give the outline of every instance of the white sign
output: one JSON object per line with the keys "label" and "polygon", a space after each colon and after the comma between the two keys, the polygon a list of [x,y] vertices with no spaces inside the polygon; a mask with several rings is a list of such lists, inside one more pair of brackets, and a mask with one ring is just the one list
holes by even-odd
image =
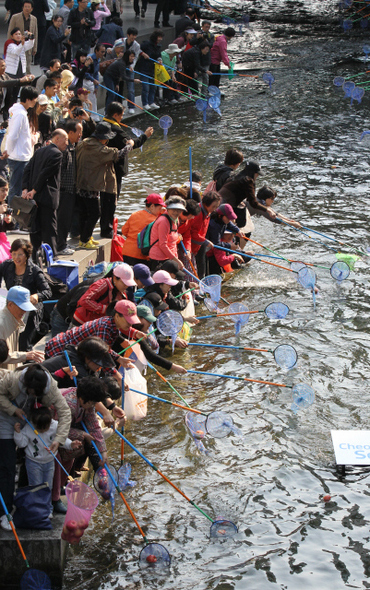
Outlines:
{"label": "white sign", "polygon": [[336,460],[336,465],[370,465],[370,431],[362,430],[332,430],[331,433]]}

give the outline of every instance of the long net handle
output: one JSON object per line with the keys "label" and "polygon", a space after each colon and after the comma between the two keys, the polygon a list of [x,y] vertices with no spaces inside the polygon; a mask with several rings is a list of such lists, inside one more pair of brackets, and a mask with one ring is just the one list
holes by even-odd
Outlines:
{"label": "long net handle", "polygon": [[186,401],[181,395],[172,385],[160,372],[156,370],[154,366],[148,362],[147,361],[148,366],[153,370],[155,371],[155,372],[161,380],[165,382],[172,390],[185,404],[188,408],[190,408],[189,404]]}
{"label": "long net handle", "polygon": [[4,511],[10,525],[15,538],[23,559],[24,559],[25,563],[28,569],[30,567],[22,546],[21,544],[14,525],[12,518],[12,516],[10,515],[2,495],[0,491],[0,501],[2,505]]}

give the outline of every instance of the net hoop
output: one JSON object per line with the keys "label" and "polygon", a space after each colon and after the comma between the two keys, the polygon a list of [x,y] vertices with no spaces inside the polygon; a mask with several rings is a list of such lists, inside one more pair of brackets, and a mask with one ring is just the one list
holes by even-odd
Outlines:
{"label": "net hoop", "polygon": [[159,119],[158,123],[161,128],[165,130],[167,129],[167,130],[171,127],[173,123],[173,119],[168,115],[164,115]]}
{"label": "net hoop", "polygon": [[298,358],[297,352],[293,346],[286,344],[282,344],[275,348],[274,353],[274,357],[276,362],[281,368],[289,370],[293,368],[296,365]]}
{"label": "net hoop", "polygon": [[158,329],[163,335],[168,336],[172,336],[179,333],[183,326],[184,320],[180,313],[176,311],[172,310],[168,310],[163,312],[158,316],[157,320],[156,325]]}
{"label": "net hoop", "polygon": [[220,411],[214,411],[209,414],[206,419],[205,424],[206,430],[208,434],[214,438],[223,438],[227,436],[232,430],[234,425],[232,417],[228,414],[224,412]]}
{"label": "net hoop", "polygon": [[208,99],[208,103],[210,107],[214,109],[218,109],[220,107],[221,103],[221,97],[218,95],[213,95]]}
{"label": "net hoop", "polygon": [[139,561],[140,567],[145,568],[152,568],[169,567],[171,564],[171,559],[170,555],[168,551],[162,544],[156,543],[149,543],[140,551]]}
{"label": "net hoop", "polygon": [[201,112],[205,111],[207,108],[207,101],[200,98],[196,100],[195,105],[196,109]]}
{"label": "net hoop", "polygon": [[330,273],[333,279],[337,280],[339,283],[346,279],[347,279],[350,274],[350,268],[348,264],[346,262],[342,261],[338,261],[334,263],[333,264],[330,269]]}
{"label": "net hoop", "polygon": [[342,87],[345,81],[345,78],[340,76],[338,76],[334,78],[333,82],[334,86],[338,87]]}
{"label": "net hoop", "polygon": [[221,94],[221,92],[219,88],[215,86],[209,86],[208,89],[208,94],[211,96],[220,96]]}
{"label": "net hoop", "polygon": [[29,568],[23,575],[20,582],[20,590],[52,590],[51,580],[45,573],[39,570],[33,568]]}
{"label": "net hoop", "polygon": [[207,433],[206,428],[206,424],[207,416],[202,415],[200,414],[196,414],[192,412],[187,412],[185,416],[185,422],[192,436],[197,439],[203,439]]}
{"label": "net hoop", "polygon": [[307,267],[300,269],[298,272],[298,281],[304,288],[312,290],[314,289],[316,281],[316,274],[313,270],[312,268]]}
{"label": "net hoop", "polygon": [[220,519],[213,522],[210,528],[210,537],[220,539],[226,539],[231,537],[238,533],[238,529],[236,525],[232,522],[228,520],[224,519]]}
{"label": "net hoop", "polygon": [[[95,472],[93,481],[95,489],[102,497],[104,500],[108,500],[111,498],[111,494],[115,487],[110,476],[105,467],[99,467],[97,471]],[[111,466],[110,464],[109,469],[114,478],[115,483],[118,483],[119,477],[117,471],[112,464]]]}
{"label": "net hoop", "polygon": [[315,394],[313,389],[310,385],[303,383],[299,383],[294,385],[292,389],[293,398],[293,402],[291,406],[292,411],[296,414],[299,409],[303,409],[311,405],[315,400]]}
{"label": "net hoop", "polygon": [[289,311],[289,307],[285,304],[281,302],[274,302],[270,304],[264,309],[265,313],[269,319],[283,319],[288,315]]}
{"label": "net hoop", "polygon": [[209,275],[200,280],[199,287],[200,287],[199,291],[200,295],[208,294],[212,300],[217,304],[221,297],[221,289],[222,277],[219,275]]}

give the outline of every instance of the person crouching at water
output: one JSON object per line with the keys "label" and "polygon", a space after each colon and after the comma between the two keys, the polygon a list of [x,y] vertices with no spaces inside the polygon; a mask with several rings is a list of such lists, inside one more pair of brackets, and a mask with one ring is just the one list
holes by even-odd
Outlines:
{"label": "person crouching at water", "polygon": [[[216,246],[225,247],[230,249],[230,244],[223,243],[223,235],[226,230],[230,231],[236,236],[243,237],[238,227],[234,223],[237,218],[230,204],[221,204],[214,213],[212,213],[207,233],[207,238]],[[244,261],[243,257],[237,254],[228,254],[224,251],[212,247],[207,253],[209,274],[220,274],[222,269],[226,267],[233,269],[238,268]]]}
{"label": "person crouching at water", "polygon": [[160,216],[156,221],[152,227],[150,238],[150,250],[149,254],[152,271],[166,260],[173,260],[177,262],[181,270],[183,266],[177,255],[177,244],[179,240],[179,235],[177,231],[178,225],[178,221],[181,211],[186,211],[186,203],[184,199],[180,197],[174,196],[168,199],[165,204],[167,209],[166,213]]}
{"label": "person crouching at water", "polygon": [[[266,186],[261,187],[257,193],[257,201],[268,209],[264,213],[254,208],[251,204],[247,203],[246,206],[251,216],[256,215],[261,215],[270,221],[277,223],[281,223],[280,219],[291,225],[296,228],[302,228],[300,223],[281,214],[278,214],[272,209],[272,205],[275,200],[277,195],[277,191],[265,185]],[[279,217],[277,219],[277,214]]]}
{"label": "person crouching at water", "polygon": [[201,203],[201,212],[195,217],[191,223],[191,248],[193,256],[193,264],[196,264],[198,272],[198,276],[200,279],[204,277],[206,273],[206,250],[213,245],[206,237],[210,220],[210,216],[217,208],[220,205],[221,197],[219,193],[214,191],[209,191],[203,197]]}
{"label": "person crouching at water", "polygon": [[122,249],[123,257],[124,262],[133,266],[145,262],[149,267],[149,257],[142,254],[138,246],[137,239],[139,233],[149,224],[156,220],[165,210],[165,203],[162,197],[158,194],[152,193],[145,200],[145,209],[132,213],[128,219],[122,227],[122,234],[126,239]]}
{"label": "person crouching at water", "polygon": [[126,292],[127,288],[136,286],[133,269],[127,264],[121,263],[116,266],[112,271],[111,277],[108,276],[93,283],[78,301],[76,310],[73,316],[72,325],[75,326],[81,325],[88,321],[92,321],[108,314],[107,311],[109,306],[117,301],[127,298]]}

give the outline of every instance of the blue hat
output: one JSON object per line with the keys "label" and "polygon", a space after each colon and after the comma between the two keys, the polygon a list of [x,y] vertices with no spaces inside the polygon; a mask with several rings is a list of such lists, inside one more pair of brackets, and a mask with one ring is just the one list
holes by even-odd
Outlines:
{"label": "blue hat", "polygon": [[152,279],[150,271],[147,265],[139,263],[133,266],[134,275],[135,279],[139,279],[143,284],[145,287],[150,286],[155,284],[154,280]]}
{"label": "blue hat", "polygon": [[10,301],[14,303],[21,309],[26,312],[29,311],[36,311],[35,307],[30,301],[30,291],[22,286],[15,286],[10,288],[7,294],[7,301]]}

